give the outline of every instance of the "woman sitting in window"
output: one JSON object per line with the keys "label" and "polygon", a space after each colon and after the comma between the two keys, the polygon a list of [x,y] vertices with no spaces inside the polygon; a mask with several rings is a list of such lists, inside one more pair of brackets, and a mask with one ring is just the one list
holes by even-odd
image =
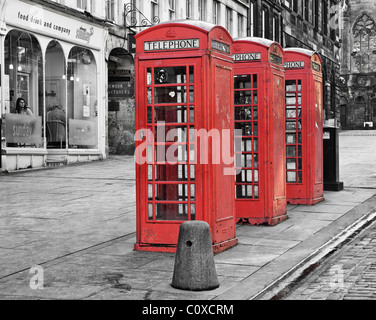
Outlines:
{"label": "woman sitting in window", "polygon": [[22,98],[18,98],[16,104],[16,113],[24,115],[33,115],[33,113],[29,107],[27,106],[26,101]]}

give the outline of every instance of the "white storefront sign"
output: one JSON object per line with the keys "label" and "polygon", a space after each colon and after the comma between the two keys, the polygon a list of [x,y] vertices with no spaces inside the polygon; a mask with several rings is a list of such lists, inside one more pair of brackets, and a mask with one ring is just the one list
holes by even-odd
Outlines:
{"label": "white storefront sign", "polygon": [[100,50],[103,46],[104,32],[102,28],[99,28],[92,24],[75,19],[70,18],[62,14],[58,14],[47,10],[39,5],[31,5],[27,3],[22,3],[22,6],[19,1],[8,0],[5,5],[7,29],[10,26],[19,27],[34,32],[55,38],[61,39],[69,42],[84,46],[88,46]]}

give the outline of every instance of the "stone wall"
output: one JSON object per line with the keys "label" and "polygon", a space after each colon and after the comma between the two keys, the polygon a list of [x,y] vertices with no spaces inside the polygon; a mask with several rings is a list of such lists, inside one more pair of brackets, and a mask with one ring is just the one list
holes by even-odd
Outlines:
{"label": "stone wall", "polygon": [[343,11],[342,54],[341,55],[342,64],[341,69],[341,111],[342,127],[346,129],[376,128],[376,22],[375,18],[376,14],[376,2],[373,0],[346,0],[346,10]]}

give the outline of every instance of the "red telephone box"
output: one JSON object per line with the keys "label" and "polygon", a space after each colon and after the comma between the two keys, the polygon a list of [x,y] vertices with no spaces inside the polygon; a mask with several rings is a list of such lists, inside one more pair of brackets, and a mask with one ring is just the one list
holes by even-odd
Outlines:
{"label": "red telephone box", "polygon": [[[237,244],[235,233],[234,191],[233,162],[227,160],[234,156],[233,133],[233,90],[231,86],[233,79],[232,38],[224,28],[204,22],[184,20],[156,25],[136,35],[136,57],[135,62],[136,80],[136,149],[137,237],[136,250],[175,252],[176,248],[180,224],[188,220],[199,220],[208,222],[211,228],[213,251],[217,253]],[[221,155],[222,132],[229,133],[228,144],[222,148],[229,152],[227,159]]]}
{"label": "red telephone box", "polygon": [[237,174],[235,179],[236,215],[239,222],[247,221],[251,224],[263,224],[274,225],[287,219],[285,156],[284,134],[285,128],[284,101],[285,77],[283,64],[284,60],[283,50],[279,44],[273,41],[261,38],[243,38],[235,40],[233,44],[235,72],[234,83],[234,100],[235,127],[238,131],[235,135],[236,170]]}
{"label": "red telephone box", "polygon": [[323,105],[321,58],[317,53],[309,50],[297,48],[287,48],[285,52],[286,86],[286,163],[287,201],[292,204],[297,204],[312,205],[324,200],[323,193]]}

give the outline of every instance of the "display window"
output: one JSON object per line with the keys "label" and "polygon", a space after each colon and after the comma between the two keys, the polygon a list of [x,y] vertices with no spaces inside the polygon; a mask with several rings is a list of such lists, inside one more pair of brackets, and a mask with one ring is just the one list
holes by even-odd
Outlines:
{"label": "display window", "polygon": [[78,149],[98,149],[97,92],[97,66],[93,53],[88,49],[75,46],[70,51],[67,59],[62,45],[56,40],[52,40],[47,46],[45,54],[45,68],[44,66],[42,49],[36,37],[29,33],[17,30],[11,30],[6,36],[4,44],[4,59],[5,63],[4,74],[5,99],[4,132],[7,148],[21,148]]}
{"label": "display window", "polygon": [[50,42],[47,48],[46,55],[45,78],[45,92],[46,128],[47,148],[59,148],[61,149],[66,148],[67,134],[66,93],[66,64],[63,50],[59,42],[54,40]]}
{"label": "display window", "polygon": [[5,102],[5,135],[7,147],[23,148],[28,147],[35,148],[39,148],[43,147],[43,129],[42,122],[44,114],[43,103],[43,61],[41,48],[36,38],[31,34],[17,30],[11,30],[6,36],[4,44],[4,58],[5,65],[4,72]]}
{"label": "display window", "polygon": [[98,139],[97,134],[98,130],[97,113],[97,67],[94,55],[90,50],[79,47],[73,47],[70,52],[67,63],[67,72],[66,76],[67,86],[67,110],[66,110],[68,122],[68,147],[71,149],[94,149],[98,147]]}

